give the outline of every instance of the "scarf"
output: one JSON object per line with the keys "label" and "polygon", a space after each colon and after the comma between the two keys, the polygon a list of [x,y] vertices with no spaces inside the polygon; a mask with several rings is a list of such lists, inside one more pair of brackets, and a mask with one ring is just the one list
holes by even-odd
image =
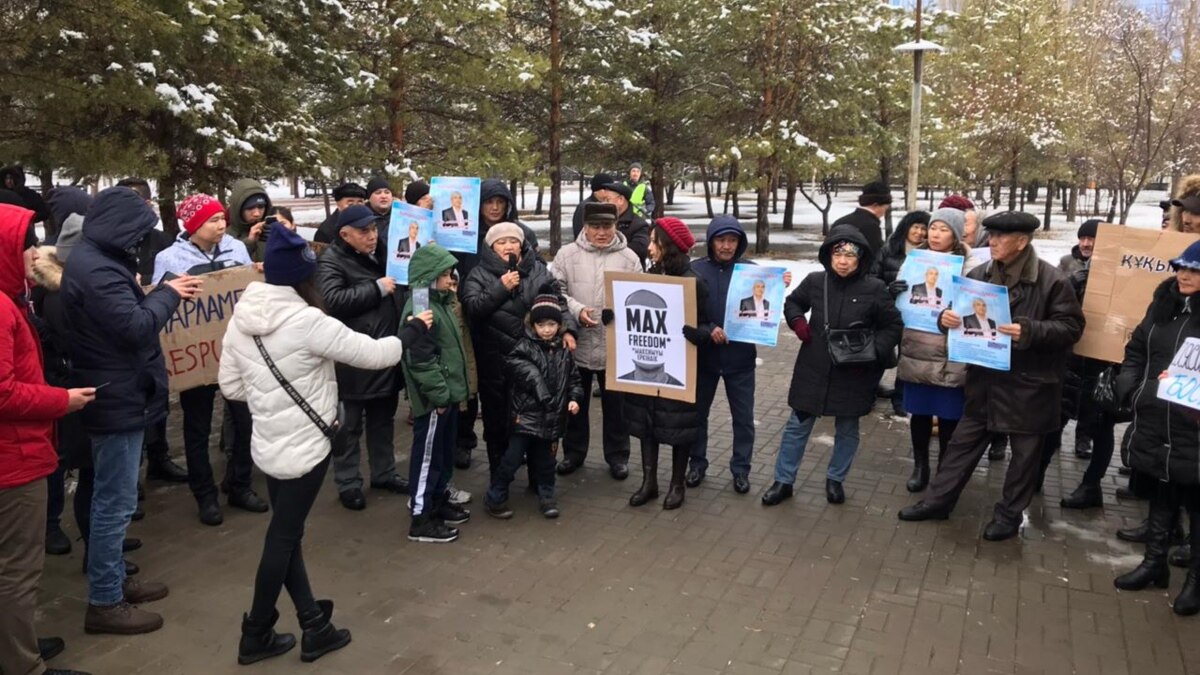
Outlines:
{"label": "scarf", "polygon": [[989,270],[988,281],[991,283],[1005,286],[1011,291],[1023,280],[1036,280],[1036,267],[1039,260],[1031,243],[1007,265],[994,260]]}

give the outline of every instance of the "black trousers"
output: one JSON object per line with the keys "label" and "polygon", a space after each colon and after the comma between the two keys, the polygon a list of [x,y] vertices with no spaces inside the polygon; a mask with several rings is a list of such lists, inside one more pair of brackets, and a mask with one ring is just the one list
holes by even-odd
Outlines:
{"label": "black trousers", "polygon": [[285,586],[298,614],[310,613],[317,608],[302,556],[302,542],[306,520],[324,481],[331,460],[328,456],[306,474],[298,478],[282,480],[267,475],[268,496],[271,507],[271,520],[265,537],[263,550],[256,576],[250,617],[253,622],[267,623],[273,615],[281,591]]}
{"label": "black trousers", "polygon": [[169,458],[169,447],[166,436],[166,430],[167,420],[165,419],[158,423],[148,426],[145,431],[143,446],[146,455],[152,461]]}
{"label": "black trousers", "polygon": [[457,447],[461,450],[472,450],[477,447],[478,439],[475,429],[475,423],[479,413],[479,401],[477,396],[472,396],[467,402],[465,411],[460,411],[457,436]]}
{"label": "black trousers", "polygon": [[539,497],[543,499],[550,499],[554,497],[555,485],[555,465],[552,441],[523,434],[513,434],[510,438],[504,455],[491,480],[487,496],[488,503],[501,504],[507,501],[509,494],[509,488],[524,458],[527,462],[531,477],[536,484]]}
{"label": "black trousers", "polygon": [[364,488],[360,470],[360,438],[365,434],[371,483],[382,483],[391,479],[396,473],[394,439],[394,421],[399,399],[397,394],[366,400],[342,400],[347,418],[342,421],[344,426],[337,445],[333,450],[334,481],[339,492]]}
{"label": "black trousers", "polygon": [[[197,501],[201,503],[216,496],[217,492],[209,452],[215,396],[218,390],[217,385],[206,385],[179,392],[179,398],[183,416],[183,433],[190,488]],[[231,418],[235,429],[232,452],[227,463],[222,485],[229,494],[237,494],[250,489],[253,462],[250,454],[251,418],[248,406],[245,402],[226,401],[225,414]]]}
{"label": "black trousers", "polygon": [[579,412],[575,415],[569,416],[563,441],[564,459],[573,459],[582,465],[588,453],[590,442],[590,429],[589,410],[594,379],[601,393],[600,403],[602,418],[603,454],[607,465],[628,464],[630,456],[629,432],[625,426],[622,410],[623,393],[605,390],[605,370],[593,370],[580,367],[578,370],[584,395]]}
{"label": "black trousers", "polygon": [[[994,435],[987,430],[987,420],[965,417],[960,420],[946,451],[940,459],[937,472],[931,483],[928,495],[923,501],[936,508],[953,508],[970,479],[972,473],[991,443]],[[995,505],[994,516],[996,520],[1009,524],[1020,523],[1023,511],[1031,501],[1035,490],[1042,454],[1044,434],[1008,434],[1013,454],[1007,468],[1002,499]]]}
{"label": "black trousers", "polygon": [[459,413],[457,404],[452,403],[441,415],[435,409],[414,419],[409,475],[411,499],[410,512],[413,518],[436,515],[446,496],[453,463]]}

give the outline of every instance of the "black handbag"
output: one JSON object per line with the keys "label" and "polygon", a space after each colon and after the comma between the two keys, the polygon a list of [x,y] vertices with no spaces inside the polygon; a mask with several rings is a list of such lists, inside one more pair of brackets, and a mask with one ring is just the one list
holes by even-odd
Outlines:
{"label": "black handbag", "polygon": [[871,329],[863,327],[840,329],[831,329],[829,325],[828,292],[828,277],[826,277],[824,287],[824,328],[829,356],[834,366],[859,366],[876,364],[878,360],[875,345],[875,336]]}
{"label": "black handbag", "polygon": [[332,424],[327,424],[298,392],[282,374],[266,350],[259,336],[254,336],[253,339],[261,355],[272,374],[281,386],[308,417],[329,440],[334,442],[342,431],[342,420],[345,415],[344,405],[339,401],[337,409],[337,416]]}

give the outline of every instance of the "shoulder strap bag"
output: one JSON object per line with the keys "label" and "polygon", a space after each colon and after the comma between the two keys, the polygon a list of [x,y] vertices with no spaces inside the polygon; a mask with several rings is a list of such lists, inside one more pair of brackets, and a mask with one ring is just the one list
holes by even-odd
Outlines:
{"label": "shoulder strap bag", "polygon": [[292,399],[327,438],[333,441],[340,432],[342,428],[341,420],[344,415],[343,406],[339,400],[338,406],[337,417],[332,424],[326,424],[320,416],[295,389],[280,371],[266,350],[260,337],[253,336],[254,341],[264,361],[277,381]]}
{"label": "shoulder strap bag", "polygon": [[829,356],[834,366],[859,366],[875,364],[877,359],[874,334],[872,330],[865,328],[831,329],[829,324],[830,318],[828,300],[829,273],[826,272],[823,294],[824,320],[824,328]]}

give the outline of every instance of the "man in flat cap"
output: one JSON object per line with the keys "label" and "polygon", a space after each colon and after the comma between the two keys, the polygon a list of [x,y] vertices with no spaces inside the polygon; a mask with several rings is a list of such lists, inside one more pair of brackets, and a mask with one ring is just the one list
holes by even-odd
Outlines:
{"label": "man in flat cap", "polygon": [[[995,542],[1017,536],[1023,513],[1036,489],[1043,436],[1059,428],[1064,370],[1072,346],[1082,334],[1085,319],[1069,280],[1052,265],[1039,259],[1031,243],[1033,232],[1040,226],[1037,217],[1023,212],[1002,212],[986,218],[981,225],[988,231],[991,261],[968,272],[967,278],[1007,286],[1012,323],[999,325],[997,331],[1012,338],[1011,366],[1007,372],[971,365],[965,385],[965,411],[924,500],[899,511],[900,520],[913,521],[948,518],[995,433],[1008,434],[1013,452],[1004,483],[1003,494],[982,537]],[[962,325],[963,318],[954,310],[944,310],[938,321],[944,332]]]}
{"label": "man in flat cap", "polygon": [[313,239],[319,243],[331,244],[339,239],[338,233],[340,229],[338,224],[340,214],[351,206],[364,204],[367,197],[366,189],[357,183],[347,182],[335,187],[332,191],[332,195],[335,202],[336,208],[319,227]]}

